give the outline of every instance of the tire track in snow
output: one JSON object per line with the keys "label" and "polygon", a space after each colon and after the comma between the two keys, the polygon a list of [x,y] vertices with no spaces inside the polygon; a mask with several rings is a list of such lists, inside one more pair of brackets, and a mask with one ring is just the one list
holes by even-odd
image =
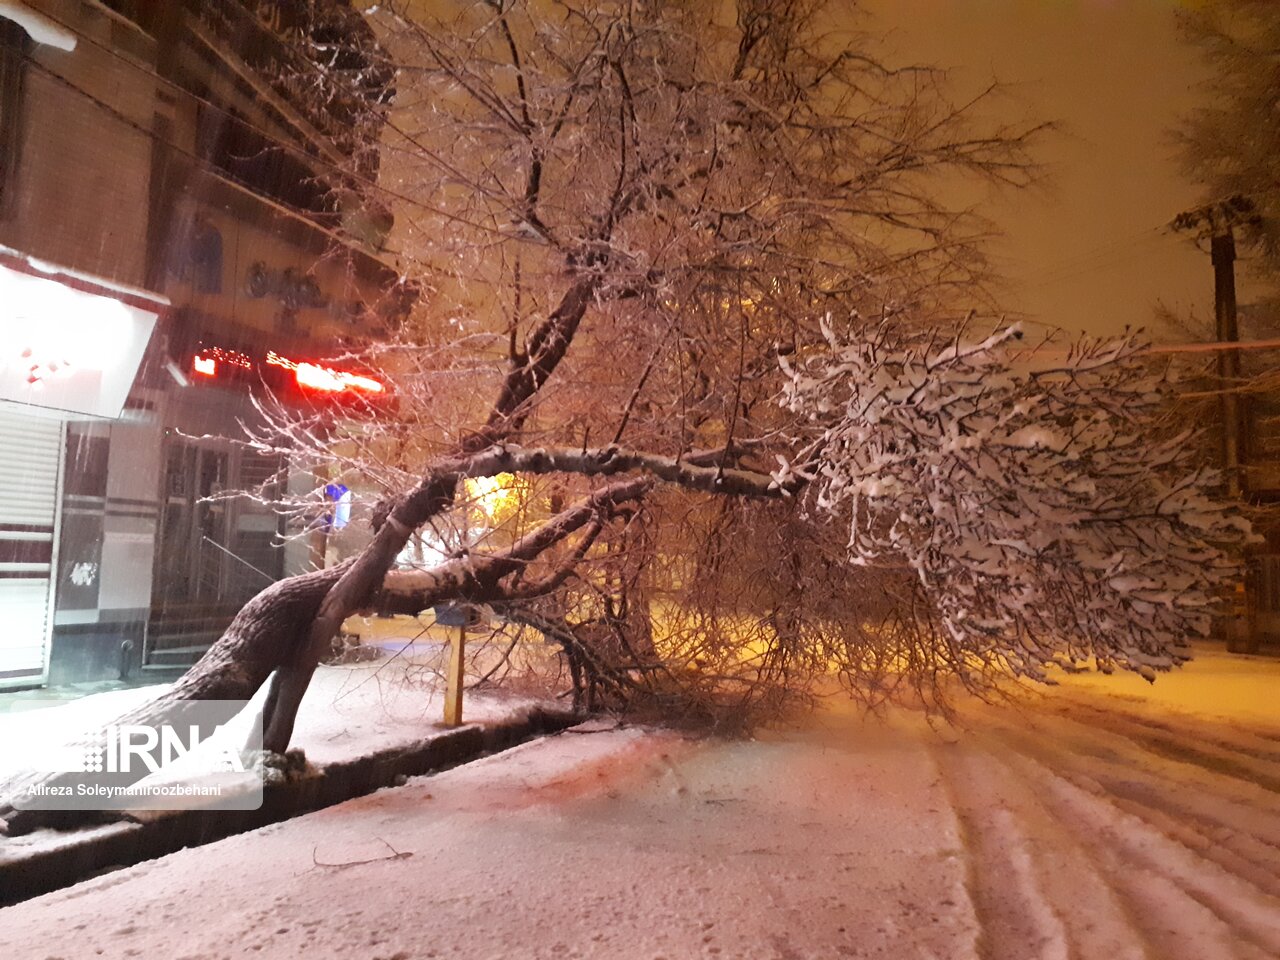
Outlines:
{"label": "tire track in snow", "polygon": [[[1078,782],[1054,767],[1060,756],[1041,742],[1039,750],[1020,743],[1015,751],[1005,750],[999,761],[1021,776],[1060,823],[1071,824],[1078,840],[1093,852],[1109,884],[1125,897],[1149,940],[1157,945],[1159,957],[1215,958],[1237,957],[1243,960],[1280,956],[1280,901],[1241,877],[1118,806],[1100,783],[1083,778]],[[995,760],[998,740],[987,753]]]}
{"label": "tire track in snow", "polygon": [[1073,703],[1049,709],[1051,713],[1095,729],[1105,729],[1123,735],[1150,752],[1172,760],[1194,764],[1217,773],[1255,784],[1275,793],[1280,793],[1280,758],[1267,751],[1246,748],[1228,739],[1205,739],[1198,730],[1192,737],[1191,731],[1147,722],[1124,713],[1084,704]]}
{"label": "tire track in snow", "polygon": [[1264,862],[1260,863],[1237,851],[1235,844],[1220,843],[1218,838],[1159,810],[1116,793],[1115,788],[1104,784],[1112,795],[1117,808],[1140,818],[1150,826],[1226,870],[1246,880],[1261,891],[1272,897],[1280,898],[1280,876],[1272,866]]}
{"label": "tire track in snow", "polygon": [[1060,687],[1042,701],[1052,709],[1054,704],[1061,704],[1110,718],[1119,718],[1162,734],[1184,737],[1191,733],[1196,741],[1213,745],[1271,763],[1280,763],[1280,726],[1274,727],[1234,720],[1214,720],[1187,713],[1162,711],[1156,716],[1141,709],[1141,701],[1135,703],[1125,698],[1104,695],[1096,696]]}
{"label": "tire track in snow", "polygon": [[[1265,892],[1280,896],[1280,812],[1275,805],[1258,805],[1239,798],[1259,799],[1259,791],[1207,774],[1197,766],[1150,759],[1135,742],[1113,731],[1085,726],[1069,718],[1056,718],[1033,735],[1004,723],[996,727],[1024,753],[1042,754],[1050,741],[1068,748],[1054,753],[1054,766],[1061,773],[1069,773],[1078,784],[1083,778],[1104,788],[1118,806],[1143,819],[1232,872],[1244,876]],[[1053,728],[1054,737],[1047,736],[1046,726]],[[1262,801],[1270,801],[1270,795],[1262,793]]]}
{"label": "tire track in snow", "polygon": [[982,926],[984,955],[991,960],[1016,957],[1039,960],[1104,957],[1120,960],[1154,960],[1158,958],[1121,899],[1102,876],[1086,850],[1055,822],[1022,783],[977,750],[964,745],[934,747],[935,760],[947,783],[957,815],[963,825],[971,864],[971,895]]}
{"label": "tire track in snow", "polygon": [[1254,838],[1280,850],[1280,801],[1272,791],[1252,781],[1217,771],[1183,758],[1174,758],[1148,748],[1140,737],[1064,715],[1047,713],[1032,718],[1022,715],[1015,719],[990,710],[979,725],[1039,749],[1052,741],[1064,747],[1061,752],[1123,777],[1137,776],[1186,798],[1186,788],[1192,787],[1217,801],[1222,801],[1231,812],[1231,823],[1247,822]]}

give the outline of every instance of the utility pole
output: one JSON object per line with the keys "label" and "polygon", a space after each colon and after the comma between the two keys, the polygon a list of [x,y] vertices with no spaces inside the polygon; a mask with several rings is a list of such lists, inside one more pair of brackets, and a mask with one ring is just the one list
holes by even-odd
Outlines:
{"label": "utility pole", "polygon": [[[1242,474],[1242,451],[1241,410],[1237,390],[1241,381],[1241,358],[1238,350],[1223,350],[1217,354],[1217,369],[1221,399],[1223,462],[1228,495],[1234,499],[1240,497],[1247,485]],[[1215,323],[1218,342],[1239,342],[1234,264],[1236,258],[1233,225],[1228,221],[1220,232],[1210,236],[1211,254],[1215,280]]]}
{"label": "utility pole", "polygon": [[[1237,194],[1228,199],[1179,214],[1171,224],[1175,230],[1195,232],[1199,240],[1208,238],[1215,283],[1215,314],[1216,338],[1219,343],[1237,343],[1239,339],[1235,277],[1235,227],[1256,223],[1258,217],[1253,201]],[[1241,357],[1238,348],[1217,351],[1217,373],[1222,431],[1221,456],[1226,492],[1233,499],[1244,497],[1248,486],[1244,471],[1247,460],[1248,419],[1237,392],[1241,383]],[[1227,648],[1234,652],[1256,653],[1260,640],[1249,602],[1248,573],[1245,582],[1239,585],[1232,622],[1228,627]]]}
{"label": "utility pole", "polygon": [[[1221,343],[1239,342],[1234,264],[1236,260],[1234,228],[1257,221],[1255,207],[1248,198],[1237,195],[1223,201],[1210,204],[1179,214],[1171,224],[1175,230],[1194,232],[1199,240],[1208,239],[1215,280],[1215,307],[1216,339]],[[1222,427],[1222,464],[1227,493],[1234,498],[1242,495],[1248,487],[1243,474],[1246,432],[1237,390],[1240,384],[1241,363],[1239,350],[1221,350],[1217,360]]]}

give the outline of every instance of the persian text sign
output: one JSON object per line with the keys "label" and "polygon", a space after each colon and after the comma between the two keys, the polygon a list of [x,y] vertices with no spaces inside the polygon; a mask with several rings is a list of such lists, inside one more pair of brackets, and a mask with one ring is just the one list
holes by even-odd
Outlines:
{"label": "persian text sign", "polygon": [[262,804],[261,713],[244,709],[245,701],[196,701],[160,702],[121,721],[88,716],[78,702],[48,701],[48,708],[27,710],[4,717],[0,750],[4,799],[17,809],[103,810],[256,809]]}

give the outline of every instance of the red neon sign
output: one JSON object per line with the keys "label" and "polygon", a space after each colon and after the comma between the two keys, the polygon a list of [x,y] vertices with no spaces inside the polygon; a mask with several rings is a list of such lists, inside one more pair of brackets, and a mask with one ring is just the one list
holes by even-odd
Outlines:
{"label": "red neon sign", "polygon": [[255,360],[245,353],[232,349],[202,345],[191,355],[190,370],[201,378],[211,380],[238,379],[258,368],[265,374],[267,366],[288,372],[300,390],[325,394],[331,396],[379,396],[389,392],[383,382],[369,375],[304,361],[296,361],[272,351],[267,352],[264,359]]}
{"label": "red neon sign", "polygon": [[225,349],[220,347],[201,348],[201,351],[193,356],[192,365],[193,372],[208,377],[216,377],[219,365],[239,368],[246,371],[252,369],[252,362],[248,356],[238,351]]}
{"label": "red neon sign", "polygon": [[376,379],[370,377],[306,362],[295,362],[272,351],[268,351],[266,363],[293,371],[296,381],[300,387],[332,393],[340,393],[348,390],[372,394],[384,393],[384,385]]}

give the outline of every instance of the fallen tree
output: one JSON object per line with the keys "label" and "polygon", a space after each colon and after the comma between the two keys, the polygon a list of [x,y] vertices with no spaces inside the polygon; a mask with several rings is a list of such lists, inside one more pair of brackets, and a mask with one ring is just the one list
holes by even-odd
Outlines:
{"label": "fallen tree", "polygon": [[[560,644],[593,705],[638,706],[719,722],[775,714],[833,675],[867,702],[906,694],[936,706],[953,680],[979,692],[1008,675],[1044,678],[1046,664],[1086,660],[1149,671],[1180,663],[1186,638],[1203,632],[1248,527],[1205,495],[1214,477],[1186,459],[1179,431],[1163,417],[1161,372],[1145,367],[1132,340],[1076,347],[1065,362],[1045,364],[996,319],[978,320],[960,306],[987,302],[981,223],[935,196],[937,178],[965,176],[1022,186],[1035,176],[1025,149],[1040,126],[981,125],[978,103],[950,104],[936,69],[885,67],[864,39],[825,32],[826,4],[741,0],[728,11],[679,2],[565,4],[493,0],[428,16],[386,7],[374,22],[399,71],[398,99],[388,116],[381,177],[427,302],[398,339],[370,351],[401,400],[397,414],[376,413],[337,436],[280,409],[246,441],[257,449],[384,488],[367,547],[336,567],[281,581],[258,594],[164,699],[246,699],[271,678],[264,719],[266,749],[284,752],[310,678],[347,616],[374,606],[411,613],[448,600],[489,605]],[[468,538],[466,481],[501,476],[553,478],[554,489],[527,489],[507,535]],[[430,569],[400,570],[396,560],[423,529],[435,529],[451,553]],[[10,833],[43,821],[38,813],[10,813]]]}

